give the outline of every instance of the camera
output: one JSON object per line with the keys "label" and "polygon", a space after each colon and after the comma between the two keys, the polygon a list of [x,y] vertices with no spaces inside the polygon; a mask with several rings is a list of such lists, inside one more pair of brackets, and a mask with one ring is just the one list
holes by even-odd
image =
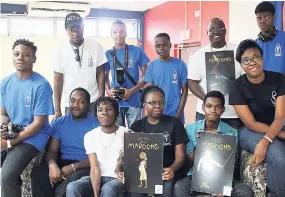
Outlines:
{"label": "camera", "polygon": [[124,98],[125,92],[125,91],[123,87],[122,86],[119,86],[114,88],[115,90],[115,99],[120,100],[122,100],[123,96]]}
{"label": "camera", "polygon": [[120,83],[118,84],[123,85],[124,81],[124,70],[123,69],[125,68],[119,67],[116,68],[116,73],[117,83]]}
{"label": "camera", "polygon": [[[9,122],[6,128],[7,132],[7,140],[10,140],[16,138],[20,132],[24,130],[24,127],[21,125],[14,124],[11,122]],[[5,127],[1,126],[1,130],[2,129]]]}

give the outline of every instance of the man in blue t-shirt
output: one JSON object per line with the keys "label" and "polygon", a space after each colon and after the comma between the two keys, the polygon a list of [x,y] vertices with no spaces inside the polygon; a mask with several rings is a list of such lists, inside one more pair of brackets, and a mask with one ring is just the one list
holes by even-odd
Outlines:
{"label": "man in blue t-shirt", "polygon": [[275,9],[274,5],[270,2],[262,2],[258,4],[255,10],[255,13],[257,17],[257,23],[261,31],[258,35],[258,39],[256,41],[258,45],[262,48],[263,52],[264,66],[264,70],[272,71],[281,73],[285,75],[285,32],[281,30],[277,30],[273,24],[275,19]]}
{"label": "man in blue t-shirt", "polygon": [[159,56],[160,57],[153,61],[148,65],[145,76],[144,81],[150,84],[156,85],[163,89],[165,93],[165,98],[166,102],[165,105],[164,114],[172,116],[179,118],[184,124],[184,116],[183,112],[186,102],[188,94],[187,81],[187,71],[186,64],[182,60],[170,56],[171,43],[169,35],[165,33],[159,33],[155,38],[155,45],[156,51]]}
{"label": "man in blue t-shirt", "polygon": [[[50,129],[48,118],[48,116],[54,114],[52,95],[52,90],[48,81],[38,73],[33,71],[33,65],[36,60],[36,54],[37,48],[34,43],[24,39],[20,39],[15,41],[12,48],[13,50],[13,63],[17,71],[14,73],[4,78],[1,82],[1,119],[7,119],[7,122],[1,122],[1,151],[8,151],[2,167],[1,176],[1,197],[21,197],[21,180],[20,175],[33,158],[43,149],[47,142]],[[25,128],[14,138],[7,137],[7,124],[9,121],[13,124],[22,126]]]}
{"label": "man in blue t-shirt", "polygon": [[[140,95],[139,90],[144,86],[144,82],[142,81],[139,82],[140,75],[140,71],[143,78],[149,60],[142,48],[135,46],[126,44],[125,39],[127,35],[126,29],[126,25],[121,21],[115,21],[111,27],[111,35],[114,41],[115,47],[111,50],[106,50],[106,56],[108,60],[108,64],[105,65],[105,73],[106,91],[108,96],[115,98],[117,93],[116,88],[120,87],[124,88],[125,93],[123,94],[122,98],[119,98],[119,116],[117,122],[118,125],[122,126],[126,126],[125,119],[127,120],[127,126],[130,127],[133,122],[141,118],[140,101],[139,102]],[[114,55],[115,55],[125,69],[132,77],[137,85],[134,85],[130,79],[124,74],[124,72],[116,62]],[[110,82],[109,77],[110,71],[111,69],[111,76],[112,80],[110,86]],[[111,56],[111,52],[113,53]]]}
{"label": "man in blue t-shirt", "polygon": [[98,122],[94,116],[88,113],[90,105],[90,95],[87,90],[81,88],[77,88],[71,91],[69,109],[70,113],[56,119],[52,122],[51,131],[51,138],[46,155],[46,163],[41,164],[40,166],[33,169],[32,174],[32,188],[33,196],[52,197],[64,197],[68,183],[79,179],[84,176],[88,176],[90,174],[89,163],[84,146],[84,136],[86,133],[99,126]]}
{"label": "man in blue t-shirt", "polygon": [[[203,110],[205,114],[205,119],[197,121],[194,123],[187,125],[186,130],[188,137],[190,141],[186,144],[187,158],[188,162],[187,163],[189,171],[186,177],[176,182],[174,189],[174,197],[191,197],[194,193],[191,188],[192,174],[192,168],[194,163],[195,153],[199,132],[208,132],[214,134],[221,133],[225,135],[236,136],[238,135],[238,131],[227,124],[221,121],[221,116],[225,109],[225,100],[224,96],[221,92],[217,91],[209,91],[205,96],[203,103]],[[232,196],[248,197],[252,197],[253,195],[252,191],[246,186],[242,183],[237,183],[235,182],[233,186],[235,190],[232,192]],[[220,179],[217,177],[217,181]]]}

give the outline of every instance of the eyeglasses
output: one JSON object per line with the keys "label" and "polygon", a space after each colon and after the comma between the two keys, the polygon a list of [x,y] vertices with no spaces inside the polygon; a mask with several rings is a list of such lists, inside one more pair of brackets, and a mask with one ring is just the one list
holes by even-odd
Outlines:
{"label": "eyeglasses", "polygon": [[165,105],[165,101],[152,101],[148,102],[143,102],[146,103],[152,106],[156,106],[157,104],[161,106],[164,106]]}
{"label": "eyeglasses", "polygon": [[225,28],[215,27],[211,27],[208,31],[212,33],[215,32],[220,32],[220,33],[226,30]]}
{"label": "eyeglasses", "polygon": [[241,60],[241,63],[245,65],[249,65],[252,61],[256,63],[260,61],[262,58],[262,56],[261,55],[257,55],[252,58],[245,58]]}

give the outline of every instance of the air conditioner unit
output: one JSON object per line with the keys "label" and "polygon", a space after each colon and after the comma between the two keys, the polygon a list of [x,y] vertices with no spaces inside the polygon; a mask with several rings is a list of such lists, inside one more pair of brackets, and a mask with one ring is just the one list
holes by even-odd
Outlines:
{"label": "air conditioner unit", "polygon": [[30,16],[43,17],[64,17],[69,13],[75,12],[81,15],[81,17],[86,17],[90,12],[90,5],[89,3],[81,2],[76,3],[72,2],[47,2],[49,1],[41,2],[36,2],[30,1],[32,2],[28,2],[27,7],[28,15]]}

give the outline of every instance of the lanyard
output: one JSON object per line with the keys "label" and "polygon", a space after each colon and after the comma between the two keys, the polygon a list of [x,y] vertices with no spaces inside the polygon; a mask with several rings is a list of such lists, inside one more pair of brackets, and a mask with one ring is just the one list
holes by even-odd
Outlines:
{"label": "lanyard", "polygon": [[[124,66],[127,70],[128,64],[128,46],[129,45],[125,44],[124,59]],[[116,61],[115,55],[116,57],[116,50],[114,46],[113,49],[114,52],[113,55],[114,53],[113,58],[113,64],[114,68],[116,68],[116,64],[117,66]]]}

